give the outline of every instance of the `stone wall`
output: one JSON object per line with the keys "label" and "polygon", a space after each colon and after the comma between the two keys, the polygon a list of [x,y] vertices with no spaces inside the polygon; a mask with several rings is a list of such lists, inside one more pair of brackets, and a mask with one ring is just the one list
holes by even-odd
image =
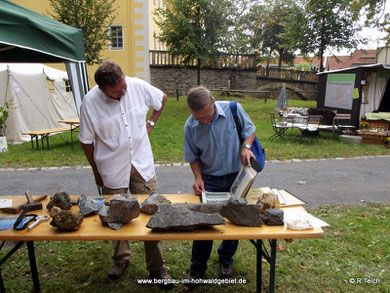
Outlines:
{"label": "stone wall", "polygon": [[[310,82],[307,84],[300,81],[295,83],[290,81],[272,80],[268,79],[266,80],[258,78],[256,69],[216,69],[202,68],[200,74],[201,85],[203,85],[210,89],[231,89],[253,91],[270,91],[269,95],[265,93],[259,94],[247,94],[256,97],[270,97],[277,98],[281,88],[281,83],[285,82],[289,84],[289,88],[301,93],[306,91],[309,92],[304,99],[316,99],[316,94],[312,94],[317,90],[317,83]],[[164,91],[168,96],[173,97],[177,95],[177,89],[179,95],[184,95],[192,87],[197,86],[197,69],[193,67],[159,66],[150,66],[151,80],[151,84]]]}

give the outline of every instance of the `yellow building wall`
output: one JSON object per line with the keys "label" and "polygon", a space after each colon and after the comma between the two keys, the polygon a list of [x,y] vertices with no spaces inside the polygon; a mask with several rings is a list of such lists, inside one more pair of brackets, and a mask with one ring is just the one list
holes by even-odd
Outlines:
{"label": "yellow building wall", "polygon": [[[124,33],[124,46],[123,50],[110,50],[108,47],[101,52],[102,59],[108,59],[118,63],[121,67],[126,76],[135,76],[150,82],[149,57],[150,32],[149,28],[151,16],[151,9],[149,4],[151,0],[116,0],[114,4],[116,8],[115,14],[116,16],[113,25],[123,25]],[[49,11],[52,12],[48,0],[11,0],[12,2],[31,10],[49,17]],[[98,65],[88,65],[87,68],[89,80],[89,86],[92,87],[96,84],[93,77]],[[46,64],[57,69],[65,70],[65,66],[62,64]]]}

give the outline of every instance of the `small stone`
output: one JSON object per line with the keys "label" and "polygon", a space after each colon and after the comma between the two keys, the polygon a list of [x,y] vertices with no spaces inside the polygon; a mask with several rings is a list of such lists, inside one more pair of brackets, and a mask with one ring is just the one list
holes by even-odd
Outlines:
{"label": "small stone", "polygon": [[58,228],[58,230],[63,231],[75,231],[79,229],[83,221],[84,217],[82,214],[78,213],[78,214],[70,212],[69,210],[65,210],[58,208],[60,207],[53,206],[50,211],[50,214],[52,218],[51,225]]}
{"label": "small stone", "polygon": [[66,210],[70,210],[72,207],[72,205],[70,197],[68,193],[66,192],[58,192],[60,193],[56,193],[53,197],[52,196],[50,202],[48,203],[46,207],[49,211],[55,206],[60,208],[61,209]]}
{"label": "small stone", "polygon": [[88,198],[85,194],[81,194],[81,195],[77,203],[79,203],[78,204],[81,214],[85,215],[84,216],[98,213],[101,207],[98,203],[95,202],[92,198]]}
{"label": "small stone", "polygon": [[107,202],[101,208],[99,212],[99,217],[104,226],[109,224],[107,223],[117,223],[124,224],[128,223],[133,219],[138,217],[140,213],[139,203],[138,203],[137,199],[133,198],[114,198]]}
{"label": "small stone", "polygon": [[263,223],[262,219],[260,214],[261,206],[257,204],[248,204],[244,198],[230,198],[221,209],[221,215],[226,218],[231,222],[236,225],[243,226],[256,227],[260,227]]}
{"label": "small stone", "polygon": [[171,204],[171,201],[170,201],[163,196],[154,192],[153,192],[143,201],[140,207],[140,211],[143,213],[149,214],[151,215],[155,213],[158,209],[160,204]]}
{"label": "small stone", "polygon": [[150,228],[156,231],[167,231],[171,230],[184,231],[191,231],[199,228],[208,226],[225,224],[225,220],[220,215],[216,213],[212,214],[207,214],[190,210],[186,208],[166,204],[162,204],[157,211],[149,220],[146,227]]}
{"label": "small stone", "polygon": [[261,204],[261,214],[265,213],[266,210],[274,208],[278,208],[280,207],[280,203],[278,197],[278,196],[273,193],[263,193],[256,203],[259,204]]}
{"label": "small stone", "polygon": [[275,208],[271,209],[268,209],[261,217],[265,224],[271,226],[285,225],[284,224],[284,214],[283,210]]}

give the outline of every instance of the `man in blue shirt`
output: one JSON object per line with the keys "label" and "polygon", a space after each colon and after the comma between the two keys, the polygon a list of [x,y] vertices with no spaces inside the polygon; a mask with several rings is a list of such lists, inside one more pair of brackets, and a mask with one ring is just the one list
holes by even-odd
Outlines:
{"label": "man in blue shirt", "polygon": [[[201,86],[190,89],[187,98],[187,105],[192,115],[187,120],[184,127],[184,160],[189,162],[195,179],[193,186],[194,193],[200,195],[202,191],[221,192],[229,191],[232,184],[236,177],[238,172],[242,165],[250,165],[250,158],[255,157],[250,148],[255,137],[255,127],[247,114],[239,103],[237,109],[238,118],[242,129],[241,135],[244,140],[241,146],[234,120],[228,102],[216,102],[207,88]],[[207,262],[211,253],[213,241],[193,241],[190,274],[190,278],[203,278],[207,268]],[[238,240],[224,240],[219,247],[218,252],[222,278],[231,278],[232,272],[233,256],[237,249]]]}

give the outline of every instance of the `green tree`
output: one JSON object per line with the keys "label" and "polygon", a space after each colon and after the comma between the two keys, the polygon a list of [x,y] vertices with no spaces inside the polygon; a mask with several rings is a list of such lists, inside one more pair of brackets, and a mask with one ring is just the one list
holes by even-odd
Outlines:
{"label": "green tree", "polygon": [[356,48],[359,43],[364,43],[365,39],[358,39],[356,33],[361,30],[361,26],[354,17],[354,13],[345,4],[345,0],[330,0],[326,1],[320,0],[304,0],[305,14],[299,16],[299,21],[287,26],[287,34],[285,35],[295,47],[299,48],[303,57],[312,54],[320,58],[320,71],[324,71],[323,64],[323,58],[326,48],[340,49],[347,48],[351,49]]}
{"label": "green tree", "polygon": [[200,68],[214,60],[221,54],[219,50],[223,45],[223,35],[227,28],[227,16],[225,8],[229,3],[225,0],[166,0],[166,9],[156,9],[155,16],[155,21],[161,31],[157,38],[166,44],[170,54],[174,56],[182,56],[184,64],[188,65],[196,61],[197,65],[197,81],[200,85]]}
{"label": "green tree", "polygon": [[83,33],[84,44],[86,55],[86,60],[87,64],[98,64],[102,62],[101,55],[101,51],[107,47],[108,42],[110,39],[110,33],[109,28],[115,18],[114,12],[117,10],[113,8],[114,0],[49,0],[50,6],[54,13],[49,13],[54,19],[67,25],[81,29]]}
{"label": "green tree", "polygon": [[278,1],[265,0],[263,4],[254,5],[251,9],[248,16],[249,29],[252,30],[252,37],[250,42],[253,48],[257,48],[261,53],[267,57],[267,67],[271,59],[278,58],[278,67],[280,68],[283,62],[287,63],[293,61],[295,48],[286,36],[287,28],[289,26],[297,20],[296,16],[302,13],[302,9],[293,1],[287,0],[276,0]]}
{"label": "green tree", "polygon": [[386,4],[390,4],[385,0],[346,0],[346,4],[352,12],[354,16],[354,19],[360,19],[363,15],[365,18],[365,27],[375,27],[387,34],[384,39],[389,46],[390,42],[390,13],[385,12]]}

